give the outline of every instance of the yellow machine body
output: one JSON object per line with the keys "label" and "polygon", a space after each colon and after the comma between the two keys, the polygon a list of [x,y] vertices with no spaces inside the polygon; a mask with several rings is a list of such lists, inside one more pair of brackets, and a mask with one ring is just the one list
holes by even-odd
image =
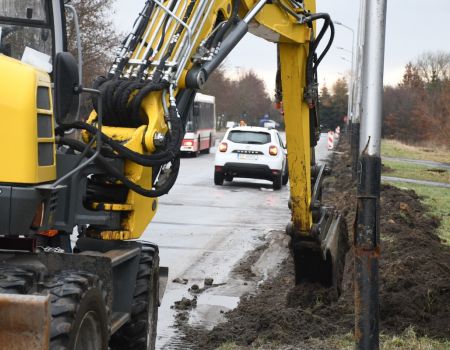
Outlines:
{"label": "yellow machine body", "polygon": [[0,54],[0,94],[2,98],[0,102],[0,120],[1,126],[0,149],[0,156],[2,160],[0,176],[0,183],[29,184],[39,184],[53,181],[56,177],[54,125],[53,110],[51,90],[51,83],[49,75],[28,65]]}
{"label": "yellow machine body", "polygon": [[[104,127],[103,132],[114,140],[122,142],[130,150],[143,154],[151,154],[155,152],[154,137],[156,133],[166,134],[168,130],[163,108],[161,92],[155,92],[148,95],[143,101],[140,112],[147,116],[148,124],[139,128],[109,127]],[[124,212],[121,230],[100,232],[97,237],[107,240],[119,240],[140,238],[156,213],[157,199],[145,197],[130,191],[126,201],[127,207],[122,209],[115,205],[115,210]],[[203,27],[202,32],[198,34],[195,48],[211,32],[219,12],[225,19],[231,15],[231,0],[214,1],[212,12],[214,15],[207,18]],[[125,162],[125,176],[142,187],[151,188],[152,168],[147,168],[130,161]],[[90,116],[88,122],[94,125],[97,121],[97,115],[94,110]],[[155,26],[152,30],[159,38],[162,34],[162,27]],[[141,59],[144,53],[135,51],[132,57],[134,59]],[[181,17],[184,7],[180,6],[176,14]],[[89,138],[87,133],[83,133],[84,140],[88,142]],[[166,29],[168,33],[173,29],[173,24]],[[163,14],[162,11],[157,18],[156,23]],[[193,65],[189,64],[186,68],[186,72]],[[169,38],[162,44],[167,46]],[[155,60],[161,58],[156,54]],[[167,96],[167,104],[170,101]]]}
{"label": "yellow machine body", "polygon": [[[306,83],[305,77],[306,61],[311,30],[306,24],[300,24],[291,16],[275,4],[266,4],[250,24],[250,32],[267,40],[280,44],[280,53],[287,138],[292,204],[292,221],[297,232],[309,236],[312,225],[312,217],[310,208],[311,198],[311,153],[309,127],[309,109],[303,98],[303,89]],[[135,129],[116,127],[104,127],[103,132],[113,139],[121,142],[133,151],[145,154],[152,154],[156,148],[153,141],[156,133],[166,134],[168,130],[161,101],[161,92],[149,93],[142,103],[141,112],[148,117],[148,125]],[[143,197],[131,191],[127,199],[127,205],[121,231],[100,232],[100,237],[104,239],[120,239],[139,238],[156,212],[150,208],[156,208],[156,199]],[[219,15],[226,20],[231,16],[232,0],[222,0],[213,2],[210,12],[199,32],[194,35],[196,42],[194,49],[210,34]],[[125,173],[128,178],[144,187],[149,188],[152,175],[150,170],[127,160]],[[258,1],[255,0],[242,0],[239,14],[244,17]],[[152,36],[161,37],[163,29],[158,20],[150,22]],[[189,59],[176,89],[185,88],[184,78],[193,65]],[[308,11],[315,12],[315,0],[307,0],[304,5]],[[139,60],[144,57],[144,51],[135,50],[130,59]],[[189,1],[185,0],[186,6],[180,6],[175,14],[181,18]],[[93,111],[88,122],[95,125],[98,116]],[[153,57],[156,61],[161,58],[159,52]],[[175,23],[165,30],[171,32]],[[161,10],[156,18],[162,17],[163,13]],[[168,45],[169,35],[163,45]],[[143,38],[147,43],[150,38]],[[88,140],[87,133],[84,141]],[[196,52],[190,52],[191,56]]]}

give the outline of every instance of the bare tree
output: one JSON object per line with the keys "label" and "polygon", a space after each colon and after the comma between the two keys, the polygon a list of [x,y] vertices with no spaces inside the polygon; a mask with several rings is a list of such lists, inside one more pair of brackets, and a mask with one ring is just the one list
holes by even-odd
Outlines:
{"label": "bare tree", "polygon": [[248,123],[252,125],[258,125],[260,118],[267,114],[273,119],[282,122],[282,117],[279,112],[274,108],[274,104],[266,90],[264,83],[253,71],[246,72],[237,80],[231,80],[226,77],[226,67],[222,66],[214,72],[208,81],[204,93],[216,96],[216,109],[218,115],[223,115],[227,120],[238,121],[243,119]]}
{"label": "bare tree", "polygon": [[421,59],[423,64],[422,68],[429,68],[421,71],[419,67],[410,63],[406,65],[402,82],[395,87],[386,87],[384,99],[384,116],[383,133],[384,137],[397,139],[410,144],[426,143],[450,147],[450,124],[448,120],[450,113],[450,81],[446,75],[442,73],[445,65],[443,60],[428,57],[424,54]]}
{"label": "bare tree", "polygon": [[450,52],[440,51],[435,52],[426,52],[420,55],[417,60],[415,64],[419,75],[427,84],[438,81],[446,81],[450,80]]}
{"label": "bare tree", "polygon": [[[113,58],[114,52],[119,43],[119,39],[112,21],[113,12],[111,10],[115,0],[72,0],[71,4],[76,8],[79,19],[81,32],[81,40],[84,64],[83,83],[87,86],[91,85],[96,76],[105,74]],[[69,15],[67,28],[68,32],[68,48],[72,53],[76,53],[76,40],[72,18]]]}

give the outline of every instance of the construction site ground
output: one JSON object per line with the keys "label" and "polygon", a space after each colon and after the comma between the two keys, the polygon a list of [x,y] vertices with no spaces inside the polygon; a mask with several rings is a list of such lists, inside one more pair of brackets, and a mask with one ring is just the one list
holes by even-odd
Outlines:
{"label": "construction site ground", "polygon": [[[283,260],[275,274],[261,282],[262,277],[255,272],[254,266],[272,244],[266,241],[257,249],[244,258],[233,270],[234,277],[255,287],[241,298],[237,307],[224,313],[224,321],[210,329],[189,323],[189,310],[194,309],[196,297],[175,307],[179,309],[177,324],[184,346],[196,349],[352,349],[354,320],[353,275],[353,255],[351,250],[347,255],[342,294],[339,298],[333,290],[325,288],[318,284],[308,284],[294,285],[294,265],[290,256]],[[450,349],[450,246],[435,234],[440,223],[439,219],[430,215],[415,193],[388,185],[382,185],[381,201],[380,324],[383,349]],[[348,225],[351,245],[356,201],[356,186],[351,175],[351,161],[347,142],[342,140],[330,163],[334,174],[325,181],[324,199],[326,203],[335,205],[344,215]],[[285,240],[286,250],[289,240]],[[282,231],[273,234],[283,235]]]}

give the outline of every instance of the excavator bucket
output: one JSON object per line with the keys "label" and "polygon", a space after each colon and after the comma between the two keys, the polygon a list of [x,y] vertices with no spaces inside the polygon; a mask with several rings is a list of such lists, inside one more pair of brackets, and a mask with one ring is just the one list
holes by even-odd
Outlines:
{"label": "excavator bucket", "polygon": [[17,294],[0,294],[0,343],[2,349],[15,350],[31,349],[36,350],[46,350],[49,348],[50,320],[50,307],[49,296],[15,295]]}
{"label": "excavator bucket", "polygon": [[347,227],[345,221],[340,214],[332,208],[323,208],[321,224],[317,228],[317,234],[307,238],[296,236],[293,237],[293,251],[295,267],[296,285],[306,280],[313,282],[318,282],[328,287],[334,287],[340,295],[346,254],[349,248]]}

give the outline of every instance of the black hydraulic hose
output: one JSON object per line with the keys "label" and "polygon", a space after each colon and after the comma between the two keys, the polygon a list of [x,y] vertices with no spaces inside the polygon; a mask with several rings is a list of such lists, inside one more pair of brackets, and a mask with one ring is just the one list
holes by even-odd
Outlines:
{"label": "black hydraulic hose", "polygon": [[[171,115],[172,133],[166,150],[152,155],[144,155],[133,151],[124,146],[120,143],[110,138],[106,135],[102,133],[102,139],[105,144],[107,144],[122,157],[143,166],[156,166],[165,164],[173,160],[178,156],[184,134],[183,126],[181,121],[177,116],[176,107],[169,107],[169,114]],[[57,128],[57,133],[62,135],[64,131],[72,128],[85,130],[93,135],[97,133],[97,128],[89,124],[82,122],[77,122],[67,125],[62,125]]]}
{"label": "black hydraulic hose", "polygon": [[[142,13],[141,14],[143,18],[147,19],[147,21],[142,21],[139,26],[134,33],[130,33],[128,37],[123,41],[122,49],[125,48],[125,44],[128,39],[132,34],[133,38],[130,43],[128,48],[126,48],[129,51],[134,51],[148,24],[148,19],[150,19],[152,13],[155,5],[153,1],[148,0],[145,5]],[[129,57],[123,57],[118,60],[116,69],[114,75],[108,75],[108,78],[118,78],[124,68],[128,62]],[[139,21],[139,16],[134,23],[135,24],[138,19]]]}
{"label": "black hydraulic hose", "polygon": [[328,52],[334,40],[335,34],[335,30],[334,25],[328,13],[317,13],[311,15],[306,18],[306,22],[312,27],[312,22],[320,19],[324,20],[324,24],[318,36],[314,39],[313,43],[310,47],[314,55],[323,37],[330,27],[330,37],[328,42],[325,48],[319,57],[315,60],[315,70],[317,70],[317,67]]}
{"label": "black hydraulic hose", "polygon": [[[158,186],[158,183],[154,190],[146,189],[128,179],[120,172],[115,168],[109,164],[105,157],[100,155],[96,158],[95,162],[111,176],[119,180],[129,189],[143,196],[152,198],[159,197],[168,193],[175,183],[179,172],[180,165],[180,161],[179,157],[172,160],[172,172],[164,183]],[[86,145],[79,141],[67,138],[61,138],[58,143],[68,146],[73,149],[84,152]],[[86,153],[87,156],[91,156],[95,151],[89,148]]]}
{"label": "black hydraulic hose", "polygon": [[[132,161],[143,166],[156,166],[165,164],[169,162],[176,157],[178,153],[171,150],[167,150],[160,153],[149,155],[143,155],[139,153],[134,152],[123,146],[118,142],[108,138],[106,135],[102,134],[103,141],[111,147],[121,157]],[[73,128],[79,129],[83,129],[92,134],[92,130],[87,130],[86,126],[76,125],[72,125]]]}
{"label": "black hydraulic hose", "polygon": [[[160,40],[155,50],[152,49],[154,48],[150,48],[150,49],[146,56],[143,58],[146,62],[145,64],[140,67],[137,77],[138,79],[142,79],[142,77],[145,71],[150,65],[151,64],[150,59],[154,52],[158,52],[161,48],[162,47],[165,40],[167,29],[167,25],[170,18],[170,17],[171,16],[167,15],[162,25],[163,31],[162,31]],[[170,5],[169,10],[172,11],[175,9],[176,1],[175,1]]]}
{"label": "black hydraulic hose", "polygon": [[214,48],[218,46],[218,45],[223,39],[226,34],[232,26],[234,24],[238,21],[238,12],[239,8],[240,0],[234,0],[233,2],[233,6],[231,15],[229,19],[219,30],[217,34],[215,35],[210,47],[210,48]]}
{"label": "black hydraulic hose", "polygon": [[315,63],[316,71],[318,66],[322,60],[326,55],[331,47],[332,44],[334,40],[335,34],[335,29],[334,24],[331,20],[330,22],[330,37],[328,42],[325,48]]}
{"label": "black hydraulic hose", "polygon": [[[159,83],[161,79],[162,73],[167,60],[169,59],[173,52],[178,42],[174,40],[168,46],[166,54],[162,57],[158,66],[153,76],[153,83]],[[186,24],[190,17],[195,6],[196,0],[191,0],[187,8],[184,16],[182,21]],[[179,37],[185,28],[183,25],[179,24],[175,32],[174,33],[174,37]]]}
{"label": "black hydraulic hose", "polygon": [[[310,15],[306,19],[306,23],[312,28],[312,22],[320,19],[324,20],[324,24],[318,36],[314,39],[312,34],[310,45],[310,51],[307,60],[307,67],[306,76],[307,84],[314,84],[314,78],[317,74],[317,70],[320,63],[325,56],[328,52],[334,40],[335,32],[334,25],[330,18],[329,14],[323,13],[318,13]],[[330,27],[330,37],[328,42],[324,50],[317,59],[316,51],[323,37],[328,30]]]}
{"label": "black hydraulic hose", "polygon": [[131,113],[131,115],[135,118],[139,118],[141,106],[143,101],[148,94],[154,91],[160,91],[167,87],[167,84],[163,83],[148,83],[139,90],[130,103]]}
{"label": "black hydraulic hose", "polygon": [[315,43],[314,49],[317,49],[318,46],[323,37],[328,29],[329,26],[331,21],[329,14],[325,13],[317,13],[309,15],[306,19],[306,22],[311,25],[313,21],[318,21],[316,20],[320,19],[324,20],[324,24],[321,30],[315,40],[316,44]]}

